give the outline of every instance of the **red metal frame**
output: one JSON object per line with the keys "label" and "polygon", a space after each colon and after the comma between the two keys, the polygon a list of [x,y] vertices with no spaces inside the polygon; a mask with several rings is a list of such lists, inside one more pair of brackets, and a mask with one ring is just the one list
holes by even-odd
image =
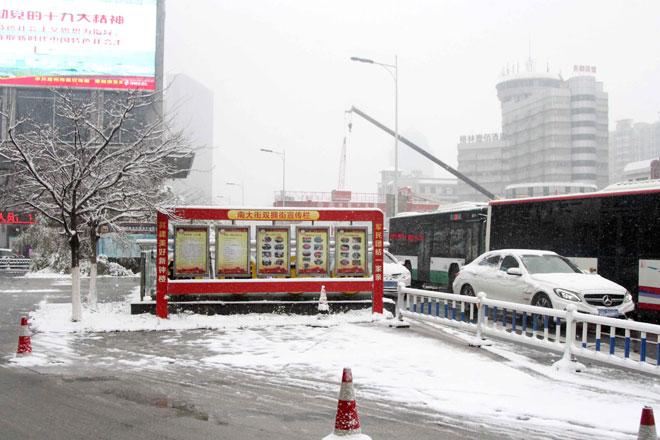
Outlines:
{"label": "red metal frame", "polygon": [[161,211],[157,211],[157,258],[156,313],[159,318],[168,318],[168,295],[270,293],[299,293],[320,291],[323,284],[327,292],[372,291],[372,312],[383,313],[383,256],[384,222],[383,211],[376,209],[333,209],[319,208],[315,209],[287,208],[254,208],[238,209],[203,207],[179,207],[173,209],[172,216],[179,220],[234,220],[263,222],[284,221],[292,221],[371,222],[373,235],[372,276],[367,278],[294,278],[238,279],[168,280],[168,237],[169,215]]}

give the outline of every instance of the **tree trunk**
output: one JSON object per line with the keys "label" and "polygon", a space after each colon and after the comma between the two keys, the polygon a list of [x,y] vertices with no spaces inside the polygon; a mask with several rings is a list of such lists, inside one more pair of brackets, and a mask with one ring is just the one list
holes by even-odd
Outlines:
{"label": "tree trunk", "polygon": [[93,224],[90,227],[90,232],[91,252],[89,260],[90,262],[90,267],[88,301],[88,306],[94,311],[97,307],[98,300],[96,284],[97,278],[97,246],[99,239],[97,232],[97,226]]}
{"label": "tree trunk", "polygon": [[79,264],[80,248],[80,241],[76,230],[74,228],[73,234],[69,240],[71,251],[71,264],[72,286],[72,321],[77,322],[82,320],[81,298],[80,285],[80,268]]}

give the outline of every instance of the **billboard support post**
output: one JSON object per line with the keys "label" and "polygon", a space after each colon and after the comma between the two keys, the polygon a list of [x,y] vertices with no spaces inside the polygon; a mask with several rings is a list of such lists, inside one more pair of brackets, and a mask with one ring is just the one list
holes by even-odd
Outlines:
{"label": "billboard support post", "polygon": [[168,300],[167,295],[168,287],[168,238],[169,220],[167,215],[159,211],[157,213],[157,233],[156,278],[156,315],[161,318],[167,318],[168,314]]}

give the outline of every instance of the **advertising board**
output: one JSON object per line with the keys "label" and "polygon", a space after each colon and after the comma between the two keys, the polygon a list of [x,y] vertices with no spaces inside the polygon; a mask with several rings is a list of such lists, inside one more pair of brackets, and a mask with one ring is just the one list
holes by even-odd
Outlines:
{"label": "advertising board", "polygon": [[175,226],[174,243],[174,277],[197,276],[203,276],[208,274],[208,227],[204,226],[182,226]]}
{"label": "advertising board", "polygon": [[0,224],[18,225],[22,225],[35,224],[36,221],[32,213],[26,213],[11,211],[0,211]]}
{"label": "advertising board", "polygon": [[289,227],[257,227],[256,253],[257,269],[257,275],[262,276],[285,275],[289,276],[290,270],[290,250]]}
{"label": "advertising board", "polygon": [[4,0],[0,9],[0,85],[85,88],[96,89],[155,90],[155,68],[157,13],[157,0]]}
{"label": "advertising board", "polygon": [[337,276],[363,276],[367,274],[367,253],[368,249],[367,236],[367,228],[363,227],[337,227],[335,234],[335,271]]}
{"label": "advertising board", "polygon": [[215,241],[216,245],[216,276],[221,278],[228,277],[247,277],[251,276],[250,267],[250,230],[249,226],[218,226],[216,229]]}
{"label": "advertising board", "polygon": [[329,238],[329,229],[326,227],[314,227],[298,226],[296,229],[296,267],[298,275],[315,276],[327,276],[328,272]]}

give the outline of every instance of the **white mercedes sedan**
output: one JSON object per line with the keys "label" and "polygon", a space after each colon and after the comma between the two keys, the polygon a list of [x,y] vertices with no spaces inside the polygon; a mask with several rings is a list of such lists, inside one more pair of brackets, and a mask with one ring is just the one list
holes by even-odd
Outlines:
{"label": "white mercedes sedan", "polygon": [[623,287],[596,274],[586,274],[567,258],[550,251],[519,249],[506,249],[487,252],[461,268],[453,284],[454,292],[473,296],[477,292],[485,292],[488,298],[549,308],[565,309],[568,304],[575,304],[579,312],[612,317],[622,317],[634,310],[634,304],[630,293]]}

